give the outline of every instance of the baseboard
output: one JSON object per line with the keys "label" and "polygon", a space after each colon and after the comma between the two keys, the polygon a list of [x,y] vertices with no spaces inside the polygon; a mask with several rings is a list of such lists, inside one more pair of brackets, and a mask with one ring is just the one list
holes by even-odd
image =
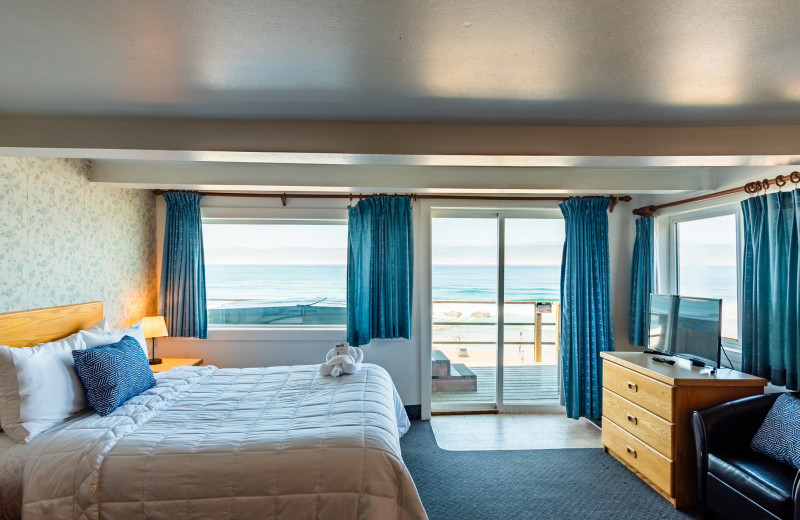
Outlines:
{"label": "baseboard", "polygon": [[410,420],[421,420],[421,405],[406,405],[404,407],[408,416]]}

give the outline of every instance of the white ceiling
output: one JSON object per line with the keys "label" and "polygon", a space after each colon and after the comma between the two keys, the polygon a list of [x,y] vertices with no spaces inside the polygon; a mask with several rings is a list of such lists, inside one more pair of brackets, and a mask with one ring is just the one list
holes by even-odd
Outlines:
{"label": "white ceiling", "polygon": [[[305,180],[324,175],[317,185],[337,190],[375,187],[417,191],[466,188],[483,191],[500,184],[504,193],[603,191],[604,186],[653,193],[718,190],[751,175],[782,173],[800,157],[800,4],[795,0],[518,0],[491,2],[483,0],[24,0],[0,0],[0,153],[95,158],[93,181],[142,187],[193,186],[315,189]],[[299,175],[285,164],[397,167],[365,170],[357,184],[347,169],[308,170]],[[628,169],[606,184],[575,174],[570,168],[596,172],[598,179],[612,178],[608,169]],[[439,185],[425,175],[427,165],[446,170]],[[185,168],[185,161],[229,163],[225,167]],[[427,128],[391,124],[439,123],[426,141]],[[476,181],[479,170],[457,170],[459,166],[495,168]],[[158,182],[145,172],[158,162]],[[618,129],[640,125],[652,127],[646,132]],[[640,171],[647,181],[634,190]],[[678,187],[693,173],[699,180]]]}
{"label": "white ceiling", "polygon": [[517,0],[498,2],[479,0],[330,0],[326,1],[116,0],[1,0],[0,11],[0,113],[21,114],[262,119],[283,120],[458,122],[552,124],[621,124],[800,123],[800,8],[795,0]]}

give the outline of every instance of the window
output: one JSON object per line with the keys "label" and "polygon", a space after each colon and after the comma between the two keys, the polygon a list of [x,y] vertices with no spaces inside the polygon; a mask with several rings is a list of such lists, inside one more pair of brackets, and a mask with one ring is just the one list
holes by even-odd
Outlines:
{"label": "window", "polygon": [[734,341],[738,340],[738,278],[737,215],[733,212],[708,217],[680,220],[675,221],[675,287],[679,295],[722,299],[722,337]]}
{"label": "window", "polygon": [[347,227],[345,221],[296,221],[264,220],[245,223],[216,222],[205,219],[203,226],[209,324],[230,327],[340,327],[346,324],[346,277]]}

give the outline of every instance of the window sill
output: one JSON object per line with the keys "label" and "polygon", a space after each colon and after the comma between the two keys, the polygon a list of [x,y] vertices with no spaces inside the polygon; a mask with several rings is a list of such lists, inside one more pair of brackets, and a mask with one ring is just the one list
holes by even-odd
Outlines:
{"label": "window sill", "polygon": [[208,331],[208,340],[217,341],[321,341],[332,342],[345,341],[346,331],[345,327],[315,328],[225,328],[221,326],[211,326]]}

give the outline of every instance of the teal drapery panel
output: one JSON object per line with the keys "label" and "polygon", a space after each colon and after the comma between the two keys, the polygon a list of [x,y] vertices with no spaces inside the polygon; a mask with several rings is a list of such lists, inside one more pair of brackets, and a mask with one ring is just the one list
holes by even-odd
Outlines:
{"label": "teal drapery panel", "polygon": [[168,192],[163,194],[167,205],[163,253],[161,287],[162,310],[171,336],[207,338],[206,284],[205,279],[202,225],[199,203],[203,196],[195,193],[177,192]]}
{"label": "teal drapery panel", "polygon": [[411,201],[410,197],[371,197],[361,201],[349,209],[347,283],[347,341],[354,346],[368,344],[372,338],[409,338],[411,334],[413,264],[413,234]]}
{"label": "teal drapery panel", "polygon": [[632,263],[629,322],[629,344],[640,346],[646,346],[648,341],[650,294],[655,291],[654,242],[654,234],[653,217],[640,217],[636,222],[636,236],[633,250]]}
{"label": "teal drapery panel", "polygon": [[798,377],[800,373],[800,320],[798,299],[800,279],[798,256],[798,240],[800,233],[800,189],[789,192],[777,192],[750,198],[742,201],[744,236],[744,253],[742,279],[742,333],[743,371],[766,378],[773,384],[792,390],[800,388]]}
{"label": "teal drapery panel", "polygon": [[610,303],[610,284],[607,211],[610,201],[604,198],[572,198],[563,202],[560,207],[565,220],[566,235],[562,258],[561,285],[561,301],[560,356],[563,397],[568,417],[577,419],[582,416],[598,420],[601,416],[601,387],[602,377],[600,351],[613,350],[613,334]]}

